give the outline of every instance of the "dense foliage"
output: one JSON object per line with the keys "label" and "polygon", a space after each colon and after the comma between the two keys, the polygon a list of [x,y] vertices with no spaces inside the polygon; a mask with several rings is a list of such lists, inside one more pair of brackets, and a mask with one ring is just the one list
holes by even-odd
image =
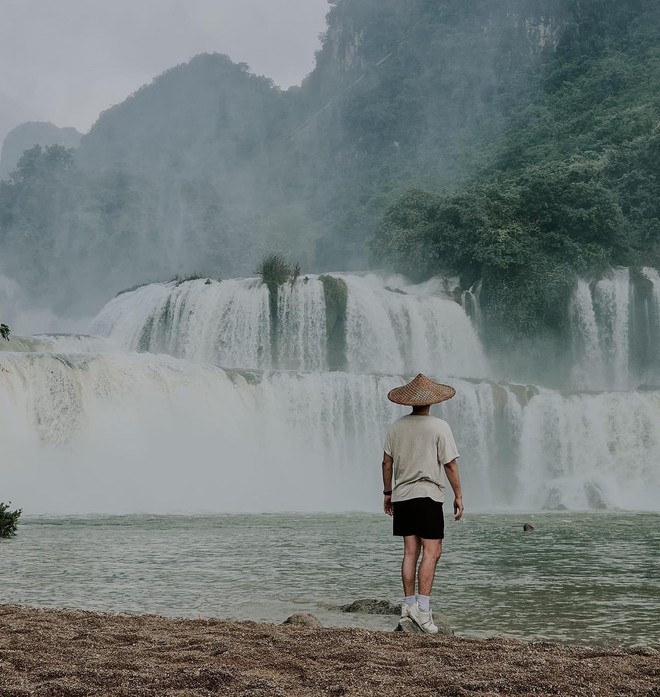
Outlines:
{"label": "dense foliage", "polygon": [[0,335],[3,339],[8,340],[11,332],[9,326],[5,324],[0,324]]}
{"label": "dense foliage", "polygon": [[168,71],[102,115],[75,152],[58,146],[27,150],[8,180],[0,183],[0,271],[22,268],[21,282],[37,300],[60,311],[91,311],[123,286],[195,271],[209,277],[249,274],[266,254],[293,252],[307,270],[364,268],[371,237],[374,263],[421,277],[444,271],[456,272],[466,284],[482,278],[487,316],[519,334],[560,329],[575,273],[596,273],[613,263],[656,264],[660,255],[659,158],[660,6],[653,0],[442,0],[332,0],[316,68],[299,87],[284,91],[222,55],[201,55]]}
{"label": "dense foliage", "polygon": [[470,185],[456,193],[441,195],[412,189],[388,208],[372,247],[378,262],[422,278],[444,270],[460,274],[467,285],[478,278],[483,281],[482,297],[491,326],[507,328],[509,334],[527,334],[561,330],[566,318],[566,305],[576,274],[595,274],[614,264],[660,264],[660,55],[656,49],[660,30],[659,10],[653,3],[640,1],[623,5],[584,3],[585,15],[541,66],[541,76],[525,99],[511,114],[504,136],[487,149],[487,157]]}
{"label": "dense foliage", "polygon": [[0,539],[16,536],[15,535],[19,519],[23,510],[19,509],[13,511],[9,510],[9,505],[12,503],[6,504],[0,501]]}

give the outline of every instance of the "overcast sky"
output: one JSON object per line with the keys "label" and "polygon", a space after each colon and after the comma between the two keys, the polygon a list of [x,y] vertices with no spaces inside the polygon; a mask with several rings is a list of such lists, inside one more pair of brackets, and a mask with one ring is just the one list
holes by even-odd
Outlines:
{"label": "overcast sky", "polygon": [[201,52],[225,52],[236,62],[247,62],[255,73],[267,75],[284,88],[297,83],[314,67],[314,52],[319,46],[318,36],[324,29],[327,0],[0,0],[0,142],[8,130],[27,120],[51,121],[59,126],[72,126],[86,132],[102,110],[121,101],[140,86],[165,70]]}

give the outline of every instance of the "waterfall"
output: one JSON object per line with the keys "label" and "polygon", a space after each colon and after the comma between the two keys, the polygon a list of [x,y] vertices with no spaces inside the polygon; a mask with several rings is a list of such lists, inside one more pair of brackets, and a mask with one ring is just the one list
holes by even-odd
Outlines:
{"label": "waterfall", "polygon": [[255,279],[240,279],[219,282],[198,280],[181,283],[152,284],[118,296],[105,306],[93,322],[90,329],[92,333],[108,337],[124,350],[163,353],[200,362],[216,363],[230,368],[270,368],[270,347],[271,339],[267,288]]}
{"label": "waterfall", "polygon": [[646,317],[646,342],[645,351],[648,364],[645,377],[646,381],[653,384],[658,384],[660,381],[660,275],[656,269],[647,267],[643,267],[642,272],[651,284],[651,293],[648,299]]}
{"label": "waterfall", "polygon": [[[322,370],[330,367],[323,286],[318,277],[309,275],[293,284],[284,284],[278,292],[277,345],[277,367],[270,347],[273,330],[269,309],[267,288],[256,279],[210,282],[199,280],[182,283],[152,284],[119,296],[106,305],[92,324],[91,332],[105,336],[124,349],[162,353],[230,368]],[[422,371],[482,378],[488,374],[487,361],[475,330],[461,305],[441,293],[421,294],[430,287],[407,286],[393,290],[376,276],[362,277],[337,274],[346,284],[348,292],[345,322],[346,342],[345,362],[352,373],[413,373]]]}
{"label": "waterfall", "polygon": [[600,341],[606,364],[610,372],[610,383],[615,389],[628,390],[631,384],[630,369],[630,343],[631,297],[630,276],[628,268],[620,268],[613,271],[611,277],[602,279],[596,283],[594,291],[594,309],[598,322]]}
{"label": "waterfall", "polygon": [[635,386],[636,378],[631,359],[632,323],[633,319],[631,282],[629,268],[616,268],[607,276],[590,285],[584,279],[579,278],[570,309],[575,367],[572,376],[575,386],[586,389],[606,389],[627,390]]}
{"label": "waterfall", "polygon": [[288,283],[281,287],[278,294],[278,327],[279,331],[278,342],[278,355],[280,367],[289,369],[322,370],[326,368],[327,345],[325,303],[322,284],[316,277],[293,284]]}
{"label": "waterfall", "polygon": [[525,411],[521,439],[520,498],[532,509],[541,506],[575,508],[614,508],[656,510],[660,474],[658,470],[660,459],[660,393],[612,393],[564,395],[545,390],[530,401]]}
{"label": "waterfall", "polygon": [[462,303],[467,314],[472,320],[477,329],[481,329],[482,323],[481,298],[482,282],[478,281],[467,290],[463,291],[462,296]]}
{"label": "waterfall", "polygon": [[593,300],[589,284],[586,280],[579,278],[570,308],[570,320],[573,326],[572,339],[573,343],[574,365],[572,376],[572,381],[575,386],[585,388],[592,386],[604,386],[607,382],[607,373],[593,304]]}
{"label": "waterfall", "polygon": [[[571,391],[495,382],[473,321],[458,302],[455,282],[441,278],[416,286],[399,277],[339,274],[306,277],[279,287],[276,305],[259,279],[203,280],[150,284],[115,297],[92,322],[91,335],[41,334],[0,343],[0,429],[3,489],[29,512],[218,512],[284,510],[308,511],[379,510],[382,445],[387,424],[407,411],[385,400],[388,390],[421,371],[456,386],[457,396],[433,410],[452,425],[462,456],[461,475],[470,510],[616,507],[657,510],[660,492],[660,390],[631,390],[641,380],[635,346],[646,341],[647,372],[660,364],[660,275],[652,268],[634,276],[625,268],[592,283],[579,279],[570,307],[574,362]],[[469,301],[479,300],[476,287]]]}
{"label": "waterfall", "polygon": [[369,372],[409,373],[424,372],[484,378],[488,373],[487,362],[475,330],[461,305],[443,295],[419,295],[414,287],[397,291],[375,286],[363,279],[344,276],[349,290],[347,310],[347,361],[350,371],[358,373]]}
{"label": "waterfall", "polygon": [[[388,390],[408,379],[402,376],[287,371],[238,373],[167,357],[144,354],[70,355],[3,353],[0,357],[0,437],[3,444],[3,486],[33,512],[111,512],[309,510],[378,510],[380,499],[380,463],[386,425],[407,410],[383,399]],[[456,397],[433,410],[452,425],[462,456],[462,476],[471,509],[616,507],[656,509],[660,494],[660,392],[565,394],[556,391],[458,378]]]}
{"label": "waterfall", "polygon": [[68,353],[93,353],[113,351],[115,347],[112,342],[103,337],[77,334],[45,334],[29,337],[19,337],[12,335],[9,340],[0,342],[0,351],[25,352]]}

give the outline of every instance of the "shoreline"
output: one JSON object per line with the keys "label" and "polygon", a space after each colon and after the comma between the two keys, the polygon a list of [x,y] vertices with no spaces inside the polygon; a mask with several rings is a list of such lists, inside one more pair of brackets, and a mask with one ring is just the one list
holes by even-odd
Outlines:
{"label": "shoreline", "polygon": [[609,648],[522,641],[508,638],[478,639],[398,633],[349,628],[321,628],[213,619],[178,619],[152,615],[109,614],[77,610],[61,610],[0,604],[0,697],[117,695],[123,697],[160,697],[188,695],[338,696],[363,697],[374,695],[580,695],[657,697],[660,693],[660,655],[655,648]]}

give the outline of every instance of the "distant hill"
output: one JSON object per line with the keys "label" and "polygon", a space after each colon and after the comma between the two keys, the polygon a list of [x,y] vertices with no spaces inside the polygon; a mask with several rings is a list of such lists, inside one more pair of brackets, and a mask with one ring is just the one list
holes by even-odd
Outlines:
{"label": "distant hill", "polygon": [[4,139],[0,153],[0,178],[6,178],[16,166],[23,152],[37,144],[43,146],[59,145],[69,148],[78,148],[82,134],[72,127],[60,128],[49,122],[26,122],[12,129]]}

